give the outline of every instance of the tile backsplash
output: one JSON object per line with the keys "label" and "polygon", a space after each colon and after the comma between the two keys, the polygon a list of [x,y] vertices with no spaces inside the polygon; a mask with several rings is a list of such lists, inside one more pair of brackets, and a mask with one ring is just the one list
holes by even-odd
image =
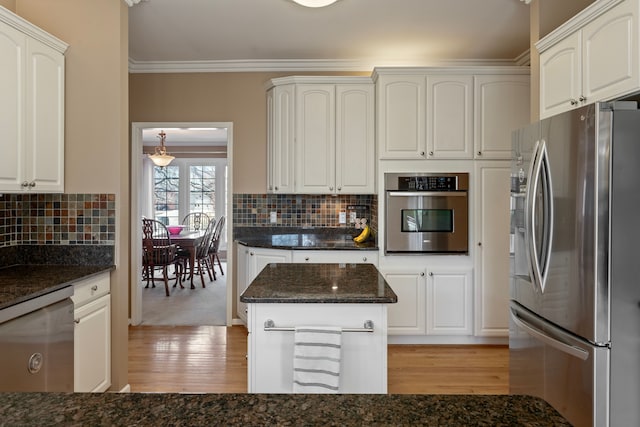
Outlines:
{"label": "tile backsplash", "polygon": [[0,246],[23,245],[115,245],[115,194],[1,194],[0,199]]}
{"label": "tile backsplash", "polygon": [[[340,195],[336,196],[324,195],[269,194],[233,194],[233,227],[354,227],[349,221],[349,211],[355,211],[358,216],[367,218],[373,229],[377,229],[377,195]],[[339,212],[345,212],[347,216],[347,224],[339,224]],[[270,212],[277,212],[277,223],[271,223]]]}

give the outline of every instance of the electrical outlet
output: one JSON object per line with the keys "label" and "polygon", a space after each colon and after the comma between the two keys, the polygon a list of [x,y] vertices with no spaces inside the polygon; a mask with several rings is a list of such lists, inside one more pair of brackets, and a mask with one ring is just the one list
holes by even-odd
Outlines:
{"label": "electrical outlet", "polygon": [[275,212],[270,212],[270,223],[277,223],[277,212],[273,211]]}
{"label": "electrical outlet", "polygon": [[343,211],[339,213],[339,223],[342,224],[346,224],[346,212]]}

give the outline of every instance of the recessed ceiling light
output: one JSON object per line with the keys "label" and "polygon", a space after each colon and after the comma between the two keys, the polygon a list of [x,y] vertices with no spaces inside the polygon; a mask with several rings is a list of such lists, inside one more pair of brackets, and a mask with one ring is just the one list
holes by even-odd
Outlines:
{"label": "recessed ceiling light", "polygon": [[336,2],[338,0],[292,0],[295,2],[303,6],[315,8],[328,6]]}

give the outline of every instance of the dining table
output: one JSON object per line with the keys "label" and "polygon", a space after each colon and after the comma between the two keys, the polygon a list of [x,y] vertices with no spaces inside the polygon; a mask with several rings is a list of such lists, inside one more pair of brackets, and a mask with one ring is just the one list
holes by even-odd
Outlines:
{"label": "dining table", "polygon": [[189,252],[189,266],[190,270],[189,277],[192,290],[195,288],[193,281],[193,275],[195,263],[196,249],[201,242],[205,235],[206,230],[189,231],[185,229],[179,235],[170,235],[171,243]]}

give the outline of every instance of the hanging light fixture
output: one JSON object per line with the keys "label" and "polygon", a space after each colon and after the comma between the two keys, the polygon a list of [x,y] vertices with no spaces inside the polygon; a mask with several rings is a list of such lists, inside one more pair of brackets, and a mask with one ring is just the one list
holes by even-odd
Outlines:
{"label": "hanging light fixture", "polygon": [[338,0],[293,0],[294,2],[306,7],[309,7],[316,8],[328,6],[336,2]]}
{"label": "hanging light fixture", "polygon": [[160,138],[160,146],[155,147],[155,153],[148,155],[155,165],[160,167],[164,167],[170,164],[175,157],[168,154],[167,153],[165,145],[166,134],[163,130],[158,134],[158,138]]}

